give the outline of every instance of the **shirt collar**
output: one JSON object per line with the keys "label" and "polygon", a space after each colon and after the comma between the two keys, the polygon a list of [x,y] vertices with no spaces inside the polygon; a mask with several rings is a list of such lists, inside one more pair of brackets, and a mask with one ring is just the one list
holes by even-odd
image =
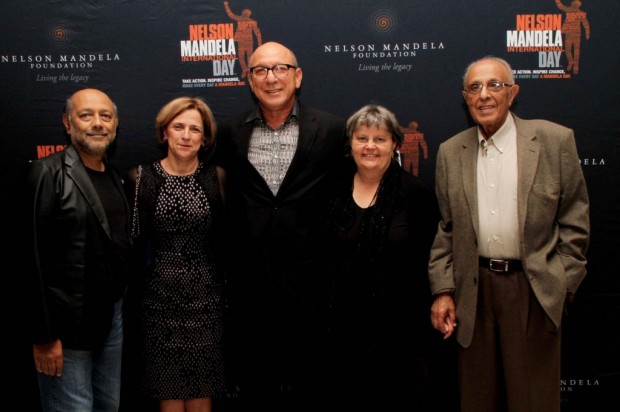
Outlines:
{"label": "shirt collar", "polygon": [[[262,113],[258,104],[249,114],[245,121],[247,123],[251,123],[257,121],[259,121],[265,124]],[[299,103],[296,98],[294,105],[285,122],[286,123],[290,121],[292,117],[293,118],[299,119],[300,108],[299,107]]]}
{"label": "shirt collar", "polygon": [[[513,131],[515,127],[514,118],[510,112],[505,121],[501,127],[497,131],[493,136],[488,139],[490,144],[491,140],[499,151],[503,152],[504,148],[506,145],[510,136],[514,135]],[[478,128],[478,137],[479,143],[481,147],[485,147],[485,139],[482,133],[480,128]]]}

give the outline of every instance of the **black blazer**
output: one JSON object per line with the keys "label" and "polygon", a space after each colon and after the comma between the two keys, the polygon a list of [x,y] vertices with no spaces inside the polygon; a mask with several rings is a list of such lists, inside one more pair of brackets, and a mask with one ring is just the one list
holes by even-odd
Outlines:
{"label": "black blazer", "polygon": [[[217,138],[216,160],[227,172],[228,194],[227,198],[232,224],[228,233],[232,234],[233,254],[230,258],[235,262],[243,261],[253,265],[253,270],[241,279],[231,279],[245,281],[244,289],[256,287],[254,296],[262,290],[294,296],[303,290],[310,265],[318,257],[314,254],[317,231],[323,224],[320,206],[326,194],[326,187],[344,156],[346,136],[344,119],[300,105],[299,117],[300,131],[297,149],[278,193],[274,196],[264,179],[248,159],[249,142],[254,122],[249,119],[253,109],[220,123]],[[235,256],[235,252],[240,252],[242,256]]]}
{"label": "black blazer", "polygon": [[[60,338],[64,347],[75,349],[92,349],[104,341],[111,325],[114,305],[123,294],[128,270],[125,258],[128,251],[119,252],[113,241],[106,213],[93,184],[74,147],[70,145],[64,150],[31,163],[27,175],[28,202],[25,208],[27,212],[26,229],[28,236],[26,248],[29,286],[32,320],[27,324],[30,329],[33,343],[45,343]],[[128,218],[129,207],[123,191],[121,177],[109,166],[118,190],[122,197]],[[129,217],[125,230],[129,239]]]}

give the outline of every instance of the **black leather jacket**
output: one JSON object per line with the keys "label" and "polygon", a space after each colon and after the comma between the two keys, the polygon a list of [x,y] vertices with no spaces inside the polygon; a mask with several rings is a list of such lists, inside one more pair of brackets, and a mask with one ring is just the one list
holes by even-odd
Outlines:
{"label": "black leather jacket", "polygon": [[[75,148],[70,145],[62,151],[45,158],[31,162],[27,177],[28,196],[26,227],[29,243],[26,248],[29,286],[28,292],[32,300],[30,307],[33,318],[29,324],[33,343],[44,343],[60,338],[64,347],[75,349],[93,349],[103,342],[107,336],[111,324],[114,305],[123,295],[129,270],[127,262],[129,250],[122,250],[113,242],[106,213],[95,188]],[[129,207],[122,188],[122,182],[118,173],[112,171],[116,186],[122,196],[128,223],[124,229],[129,239]]]}

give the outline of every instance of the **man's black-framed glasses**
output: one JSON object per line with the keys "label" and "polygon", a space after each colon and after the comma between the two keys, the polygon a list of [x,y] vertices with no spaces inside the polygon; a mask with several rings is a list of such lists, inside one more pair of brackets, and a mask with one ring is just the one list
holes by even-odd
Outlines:
{"label": "man's black-framed glasses", "polygon": [[264,80],[268,76],[268,72],[272,71],[275,77],[279,79],[282,79],[287,77],[291,68],[296,70],[297,66],[292,65],[288,64],[277,64],[271,67],[259,66],[255,66],[249,69],[252,75],[256,80]]}
{"label": "man's black-framed glasses", "polygon": [[[499,92],[505,87],[512,87],[514,84],[510,84],[497,80],[491,80],[486,83],[487,89],[494,92]],[[485,85],[479,82],[475,82],[466,86],[465,87],[465,91],[472,95],[479,94],[482,90]]]}

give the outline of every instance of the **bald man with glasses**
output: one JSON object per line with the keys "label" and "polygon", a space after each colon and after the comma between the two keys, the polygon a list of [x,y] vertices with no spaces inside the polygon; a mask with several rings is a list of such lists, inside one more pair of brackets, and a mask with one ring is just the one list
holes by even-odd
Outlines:
{"label": "bald man with glasses", "polygon": [[230,226],[229,309],[227,328],[228,368],[233,384],[240,389],[239,397],[251,406],[259,399],[271,410],[301,411],[311,409],[312,399],[319,390],[311,386],[320,384],[315,372],[319,362],[319,347],[324,330],[328,281],[322,277],[318,232],[324,225],[322,210],[329,180],[344,159],[345,135],[345,119],[304,106],[296,95],[302,84],[303,73],[294,53],[282,44],[269,42],[258,47],[249,59],[249,84],[258,106],[221,123],[218,132],[217,160],[227,171],[229,193],[228,202]]}

